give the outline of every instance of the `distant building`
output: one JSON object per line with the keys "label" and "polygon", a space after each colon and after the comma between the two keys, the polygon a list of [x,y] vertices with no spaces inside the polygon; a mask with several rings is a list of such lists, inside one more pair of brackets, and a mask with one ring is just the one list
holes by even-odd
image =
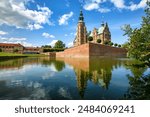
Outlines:
{"label": "distant building", "polygon": [[110,42],[111,40],[111,34],[107,23],[103,24],[105,23],[102,23],[100,28],[98,29],[94,28],[92,32],[90,32],[88,36],[89,36],[93,37],[93,41],[90,42],[97,43],[97,40],[100,39],[101,40],[101,44],[104,44],[106,42]]}
{"label": "distant building", "polygon": [[23,47],[22,45],[18,43],[19,44],[5,43],[0,43],[0,48],[2,52],[14,53],[18,53],[22,54],[24,49],[24,45]]}
{"label": "distant building", "polygon": [[106,42],[110,42],[111,40],[111,34],[107,23],[102,23],[100,28],[98,29],[94,28],[92,32],[90,31],[88,34],[87,32],[85,24],[83,14],[81,9],[80,13],[79,20],[78,22],[76,36],[74,42],[74,46],[78,46],[84,44],[88,42],[88,37],[92,37],[94,39],[90,42],[97,43],[97,40],[100,40],[102,45],[103,44]]}
{"label": "distant building", "polygon": [[77,46],[87,43],[87,32],[85,24],[83,14],[81,10],[80,13],[78,24],[77,27],[77,32],[74,42],[74,46]]}
{"label": "distant building", "polygon": [[22,53],[27,54],[39,54],[40,52],[40,48],[38,47],[25,47],[24,50],[24,52]]}
{"label": "distant building", "polygon": [[22,45],[18,43],[19,44],[7,43],[0,43],[0,52],[14,53],[23,54],[39,54],[41,52],[41,48],[37,47],[25,47]]}

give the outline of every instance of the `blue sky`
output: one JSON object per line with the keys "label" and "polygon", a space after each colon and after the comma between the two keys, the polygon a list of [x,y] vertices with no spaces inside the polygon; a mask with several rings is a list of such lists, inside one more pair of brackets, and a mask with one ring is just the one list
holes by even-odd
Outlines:
{"label": "blue sky", "polygon": [[144,9],[146,5],[146,0],[0,0],[0,42],[9,43],[20,43],[26,46],[54,45],[57,40],[62,40],[67,46],[71,46],[73,41],[75,37],[76,29],[78,21],[79,13],[80,9],[84,10],[83,11],[86,26],[88,31],[93,30],[94,27],[99,28],[102,21],[107,22],[109,26],[111,32],[112,38],[112,42],[122,44],[127,41],[127,38],[123,36],[123,31],[119,28],[125,24],[131,24],[131,26],[135,28],[140,26],[141,20],[141,16],[144,16]]}

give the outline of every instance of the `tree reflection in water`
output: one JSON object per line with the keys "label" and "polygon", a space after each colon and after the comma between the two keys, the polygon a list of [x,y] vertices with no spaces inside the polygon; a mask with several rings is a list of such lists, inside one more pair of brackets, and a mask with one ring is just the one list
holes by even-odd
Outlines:
{"label": "tree reflection in water", "polygon": [[127,99],[142,100],[149,100],[150,98],[150,73],[149,75],[143,76],[142,76],[139,78],[138,79],[134,77],[130,76],[128,76],[129,80],[130,88],[129,88],[127,93],[126,93],[124,98]]}
{"label": "tree reflection in water", "polygon": [[143,75],[143,74],[146,70],[148,68],[144,67],[138,67],[133,65],[130,65],[126,67],[128,68],[131,70],[132,74],[132,77],[131,75],[127,75],[128,79],[129,79],[129,83],[130,85],[128,90],[126,94],[124,95],[124,99],[130,99],[139,100],[143,100],[150,99],[150,74],[147,75]]}
{"label": "tree reflection in water", "polygon": [[0,99],[150,99],[150,74],[144,77],[143,74],[148,69],[145,67],[139,67],[139,68],[131,66],[124,64],[132,64],[132,61],[127,59],[105,58],[92,58],[88,59],[86,58],[80,59],[72,58],[62,58],[52,59],[48,57],[44,57],[38,58],[23,58],[11,60],[0,62]]}

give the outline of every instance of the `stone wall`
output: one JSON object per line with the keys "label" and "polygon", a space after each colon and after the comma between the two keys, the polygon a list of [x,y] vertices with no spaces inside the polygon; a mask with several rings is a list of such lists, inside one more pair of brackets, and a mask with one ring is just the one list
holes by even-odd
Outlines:
{"label": "stone wall", "polygon": [[127,51],[125,49],[121,48],[114,47],[98,44],[92,43],[88,43],[86,44],[85,44],[71,48],[67,49],[63,52],[58,52],[56,53],[56,57],[63,57],[78,58],[83,58],[87,57],[85,58],[94,57],[104,56],[115,57],[126,57]]}

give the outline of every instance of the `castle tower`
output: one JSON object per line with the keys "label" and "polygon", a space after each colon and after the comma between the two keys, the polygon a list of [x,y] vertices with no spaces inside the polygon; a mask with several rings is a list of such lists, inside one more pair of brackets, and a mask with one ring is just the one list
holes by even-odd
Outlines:
{"label": "castle tower", "polygon": [[81,9],[79,19],[77,27],[77,33],[75,34],[77,34],[75,39],[74,42],[74,46],[77,46],[87,43],[87,33],[85,24],[83,14]]}

